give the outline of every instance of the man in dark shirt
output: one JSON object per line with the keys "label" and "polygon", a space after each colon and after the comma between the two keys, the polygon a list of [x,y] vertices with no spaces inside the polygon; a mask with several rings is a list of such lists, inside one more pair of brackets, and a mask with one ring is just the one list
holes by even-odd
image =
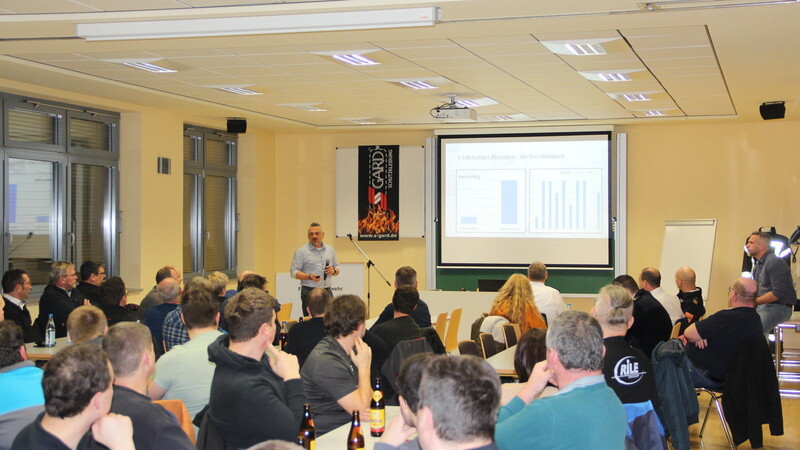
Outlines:
{"label": "man in dark shirt", "polygon": [[162,329],[166,316],[178,307],[181,299],[181,291],[179,282],[173,278],[165,278],[158,284],[157,289],[161,303],[149,308],[144,322],[150,329],[157,355],[159,356],[164,353],[164,345]]}
{"label": "man in dark shirt", "polygon": [[[396,289],[402,286],[407,286],[418,287],[417,276],[416,270],[409,266],[403,266],[396,271],[394,285]],[[431,327],[431,316],[428,306],[424,301],[420,299],[417,307],[411,315],[414,320],[420,328]],[[389,303],[381,313],[374,325],[382,324],[391,320],[394,318],[394,308],[393,303]]]}
{"label": "man in dark shirt", "polygon": [[26,272],[20,269],[13,269],[6,272],[3,276],[2,281],[3,297],[5,301],[3,308],[5,319],[15,322],[22,328],[24,341],[27,343],[41,340],[41,333],[39,329],[32,324],[31,314],[26,305],[25,301],[29,296],[32,286],[31,280]]}
{"label": "man in dark shirt", "polygon": [[84,262],[80,267],[80,274],[81,280],[76,289],[82,293],[86,299],[90,300],[93,305],[98,306],[100,303],[100,295],[101,297],[100,287],[106,278],[105,266],[101,263],[97,261],[93,261],[89,260]]}
{"label": "man in dark shirt", "polygon": [[401,341],[423,337],[422,331],[411,315],[419,303],[419,295],[417,289],[411,286],[400,286],[395,291],[392,299],[393,311],[393,319],[383,323],[374,325],[371,330],[386,343],[389,355],[396,345]]}
{"label": "man in dark shirt", "polygon": [[109,327],[120,322],[128,322],[137,321],[136,316],[125,307],[127,300],[127,293],[125,285],[123,281],[120,277],[111,277],[104,282],[101,287],[100,301],[99,306],[106,316]]}
{"label": "man in dark shirt", "polygon": [[672,324],[669,315],[663,305],[646,290],[638,288],[636,281],[630,275],[622,275],[614,279],[614,284],[620,285],[633,295],[634,301],[633,317],[634,321],[626,336],[626,338],[634,348],[641,350],[647,358],[650,358],[653,350],[658,343],[670,339]]}
{"label": "man in dark shirt", "polygon": [[195,449],[188,436],[182,429],[174,415],[160,405],[153,403],[147,395],[147,386],[155,368],[155,357],[153,349],[152,338],[148,329],[145,325],[135,322],[123,322],[110,327],[103,341],[103,349],[107,353],[115,374],[111,412],[130,417],[133,425],[133,439],[137,449]]}
{"label": "man in dark shirt", "polygon": [[678,287],[678,291],[677,295],[681,303],[681,308],[687,320],[687,326],[696,322],[704,316],[706,311],[705,309],[702,289],[696,285],[696,275],[694,270],[689,267],[680,267],[675,274],[676,286]]}
{"label": "man in dark shirt", "polygon": [[325,336],[324,323],[324,315],[333,298],[329,291],[323,288],[314,288],[308,293],[306,312],[311,318],[305,321],[297,323],[289,330],[288,337],[288,342],[285,348],[286,352],[297,356],[300,367],[301,367],[310,353],[320,340]]}
{"label": "man in dark shirt", "polygon": [[738,278],[729,289],[728,302],[730,308],[718,312],[690,326],[684,334],[687,341],[686,350],[690,365],[690,370],[695,387],[718,388],[723,385],[735,352],[739,344],[746,338],[762,334],[762,330],[760,318],[755,309],[755,303],[758,287],[754,279]]}
{"label": "man in dark shirt", "polygon": [[791,271],[788,264],[776,256],[771,245],[771,235],[764,232],[754,232],[749,236],[746,246],[747,254],[756,259],[753,267],[752,276],[758,284],[758,289],[756,301],[756,311],[761,318],[763,331],[765,335],[769,333],[779,324],[790,320],[797,297],[792,278]]}
{"label": "man in dark shirt", "polygon": [[77,283],[77,273],[73,264],[66,261],[57,261],[52,264],[49,276],[49,283],[44,289],[39,302],[39,308],[38,325],[43,336],[47,324],[49,315],[53,314],[56,330],[56,338],[65,337],[67,333],[66,324],[69,315],[75,308],[84,304],[84,297],[75,287]]}

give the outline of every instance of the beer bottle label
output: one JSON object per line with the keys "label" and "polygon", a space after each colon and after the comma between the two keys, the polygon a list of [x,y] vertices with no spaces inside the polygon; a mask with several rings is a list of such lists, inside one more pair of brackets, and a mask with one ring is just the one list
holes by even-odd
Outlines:
{"label": "beer bottle label", "polygon": [[382,392],[378,390],[374,390],[372,396],[373,401],[377,402],[381,400],[382,396]]}
{"label": "beer bottle label", "polygon": [[372,431],[383,431],[385,427],[385,409],[370,409],[370,417],[371,423],[370,427]]}

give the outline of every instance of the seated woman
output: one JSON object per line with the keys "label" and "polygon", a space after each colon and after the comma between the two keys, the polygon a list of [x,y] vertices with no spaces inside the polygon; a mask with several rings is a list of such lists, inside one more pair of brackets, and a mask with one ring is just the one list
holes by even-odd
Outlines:
{"label": "seated woman", "polygon": [[504,316],[509,322],[518,324],[522,333],[530,329],[540,328],[544,329],[548,327],[534,302],[533,292],[529,280],[524,275],[518,274],[513,274],[507,281],[499,291],[490,308],[489,315]]}
{"label": "seated woman", "polygon": [[[514,359],[514,363],[515,371],[518,377],[518,383],[506,383],[502,384],[501,406],[513,398],[522,388],[529,378],[534,365],[537,363],[546,359],[546,347],[545,343],[546,331],[542,329],[531,329],[522,334],[516,348]],[[540,397],[545,397],[557,392],[556,388],[552,386],[547,386]]]}

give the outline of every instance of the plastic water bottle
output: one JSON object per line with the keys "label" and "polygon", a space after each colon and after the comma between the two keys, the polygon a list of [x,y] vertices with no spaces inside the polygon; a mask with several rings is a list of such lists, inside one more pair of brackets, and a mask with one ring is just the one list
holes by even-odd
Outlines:
{"label": "plastic water bottle", "polygon": [[54,347],[56,344],[56,329],[53,314],[49,314],[48,322],[46,327],[45,342],[45,347]]}

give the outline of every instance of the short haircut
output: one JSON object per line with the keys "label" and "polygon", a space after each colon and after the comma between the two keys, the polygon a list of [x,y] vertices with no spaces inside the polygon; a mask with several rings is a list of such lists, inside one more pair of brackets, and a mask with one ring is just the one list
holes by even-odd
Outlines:
{"label": "short haircut", "polygon": [[633,311],[633,298],[628,290],[618,285],[610,284],[601,288],[594,308],[596,317],[599,323],[615,327],[621,327],[626,328]]}
{"label": "short haircut", "polygon": [[51,265],[51,269],[49,273],[49,282],[54,283],[60,278],[66,276],[69,269],[72,268],[74,271],[74,266],[71,262],[65,261],[56,261]]}
{"label": "short haircut", "polygon": [[20,351],[20,347],[24,345],[23,333],[21,327],[11,320],[0,322],[0,369],[23,361]]}
{"label": "short haircut", "polygon": [[395,274],[395,283],[398,287],[401,286],[415,286],[417,282],[417,272],[413,267],[409,266],[405,266],[398,268]]}
{"label": "short haircut", "polygon": [[68,346],[55,354],[45,367],[42,380],[42,385],[45,402],[45,410],[48,415],[62,419],[75,416],[85,410],[96,393],[106,391],[112,383],[112,377],[109,372],[108,365],[109,360],[103,350],[95,345],[85,343]]}
{"label": "short haircut", "polygon": [[309,228],[314,227],[321,227],[320,223],[316,222],[312,222],[311,224],[310,222]]}
{"label": "short haircut", "polygon": [[190,329],[212,327],[215,325],[216,316],[219,311],[220,303],[217,296],[204,289],[188,289],[183,295],[181,301],[181,312],[183,316],[186,327]]}
{"label": "short haircut", "polygon": [[249,288],[255,288],[263,291],[266,288],[267,282],[266,278],[260,275],[256,274],[249,274],[244,276],[238,286],[238,290],[243,290]]}
{"label": "short haircut", "polygon": [[624,274],[615,278],[611,283],[621,286],[629,291],[629,292],[634,293],[638,291],[639,287],[636,281],[631,275]]}
{"label": "short haircut", "polygon": [[180,287],[180,283],[175,280],[171,278],[167,278],[158,283],[156,289],[159,299],[164,302],[174,299],[180,296],[181,291]]}
{"label": "short haircut", "polygon": [[172,271],[177,269],[173,266],[164,266],[157,271],[155,278],[157,284],[158,284],[165,279],[172,278]]}
{"label": "short haircut", "polygon": [[253,288],[246,288],[228,300],[224,313],[228,326],[228,331],[232,342],[241,342],[249,340],[256,336],[259,329],[263,324],[273,322],[277,303],[271,295],[259,289]]}
{"label": "short haircut", "polygon": [[418,304],[420,300],[419,294],[416,288],[412,286],[404,285],[397,288],[393,294],[392,303],[395,311],[404,314],[411,315]]}
{"label": "short haircut", "polygon": [[660,287],[661,281],[661,276],[660,272],[656,269],[652,267],[648,267],[643,269],[640,275],[640,279],[655,287]]}
{"label": "short haircut", "polygon": [[318,316],[324,314],[329,307],[333,299],[332,294],[327,289],[321,288],[314,288],[308,293],[307,304],[311,312],[312,316]]}
{"label": "short haircut", "polygon": [[300,450],[304,448],[297,444],[291,442],[280,440],[274,439],[264,441],[247,448],[246,450]]}
{"label": "short haircut", "polygon": [[2,278],[2,289],[4,293],[10,294],[15,289],[17,285],[20,285],[24,283],[23,275],[27,275],[27,272],[21,269],[12,269],[5,272]]}
{"label": "short haircut", "polygon": [[211,282],[212,288],[214,293],[218,295],[225,289],[229,280],[227,275],[219,271],[215,271],[210,274],[208,274],[206,278]]}
{"label": "short haircut", "polygon": [[424,370],[419,389],[420,408],[426,407],[431,411],[437,436],[443,440],[453,442],[466,442],[477,439],[493,439],[501,392],[500,380],[495,371],[486,361],[472,355],[453,356],[439,356],[432,360]]}
{"label": "short haircut", "polygon": [[112,277],[105,280],[100,287],[100,303],[104,305],[115,306],[119,305],[122,300],[126,295],[126,287],[123,281],[120,277]]}
{"label": "short haircut", "polygon": [[216,295],[220,292],[215,290],[212,282],[206,278],[201,276],[197,276],[192,278],[185,283],[185,291],[187,290],[200,288],[208,291],[215,295]]}
{"label": "short haircut", "polygon": [[333,301],[324,318],[324,327],[327,335],[335,338],[347,336],[357,329],[359,325],[366,320],[366,309],[364,303],[358,296],[348,294],[336,297]]}
{"label": "short haircut", "polygon": [[103,348],[107,354],[113,368],[114,374],[118,377],[124,377],[134,372],[138,368],[142,354],[147,351],[153,351],[152,335],[148,327],[143,324],[136,322],[121,322],[111,326],[103,340]]}
{"label": "short haircut", "polygon": [[419,386],[424,370],[436,356],[432,353],[418,353],[407,357],[402,363],[396,381],[398,389],[398,395],[403,397],[412,412],[416,413],[419,407],[420,402],[419,393]]}
{"label": "short haircut", "polygon": [[601,370],[603,365],[603,351],[604,347],[602,330],[598,322],[587,313],[579,311],[569,310],[560,313],[550,325],[547,332],[546,343],[548,348],[555,350],[563,367],[568,370],[595,371]]}
{"label": "short haircut", "polygon": [[541,262],[537,261],[531,263],[528,268],[528,278],[533,281],[544,281],[547,276],[547,267]]}
{"label": "short haircut", "polygon": [[546,359],[546,330],[542,329],[530,329],[522,334],[516,348],[514,356],[514,366],[520,382],[527,382],[535,364]]}
{"label": "short haircut", "polygon": [[747,303],[752,305],[756,304],[757,291],[758,283],[755,290],[750,290],[738,279],[736,279],[731,287],[743,303]]}
{"label": "short haircut", "polygon": [[67,321],[67,330],[72,343],[81,343],[90,341],[98,337],[103,335],[104,331],[107,326],[108,322],[107,318],[103,311],[97,307],[92,305],[83,305],[73,310],[69,315]]}
{"label": "short haircut", "polygon": [[98,274],[100,269],[105,267],[102,262],[89,260],[82,263],[79,270],[80,274],[81,280],[84,281],[88,280],[92,275]]}
{"label": "short haircut", "polygon": [[767,232],[759,231],[754,231],[752,232],[751,232],[750,236],[755,236],[760,239],[764,242],[769,246],[773,238],[771,234]]}

